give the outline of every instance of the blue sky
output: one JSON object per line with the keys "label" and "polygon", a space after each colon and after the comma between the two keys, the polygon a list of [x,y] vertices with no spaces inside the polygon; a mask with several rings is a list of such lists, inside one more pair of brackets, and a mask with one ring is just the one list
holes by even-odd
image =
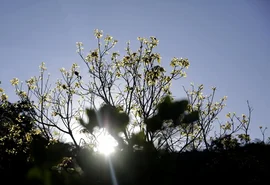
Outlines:
{"label": "blue sky", "polygon": [[45,1],[37,0],[0,0],[0,54],[1,58],[0,79],[3,87],[12,100],[17,100],[12,96],[13,88],[8,81],[14,77],[25,80],[34,75],[38,75],[38,67],[42,61],[46,63],[51,74],[57,76],[60,67],[69,68],[74,61],[83,67],[83,64],[76,52],[75,42],[82,41],[88,51],[97,45],[93,35],[93,30],[97,28],[104,30],[104,33],[114,36],[119,42],[117,49],[123,53],[126,41],[130,40],[132,45],[137,46],[137,36],[146,37],[155,36],[161,41],[157,51],[161,53],[163,65],[167,65],[172,57],[178,57],[189,58],[191,65],[187,72],[188,77],[175,83],[173,87],[174,95],[180,98],[184,97],[182,85],[188,86],[191,81],[197,84],[204,83],[206,91],[213,86],[217,87],[217,98],[228,96],[227,107],[221,118],[225,116],[226,111],[236,112],[240,115],[247,112],[246,102],[248,99],[254,109],[252,117],[251,133],[253,138],[260,137],[259,125],[270,127],[268,115],[270,102],[269,94],[270,88],[269,80],[270,60],[270,13],[266,10],[270,10],[270,1],[266,0],[178,0],[169,0],[165,1],[157,0],[115,1],[67,0],[49,0]]}

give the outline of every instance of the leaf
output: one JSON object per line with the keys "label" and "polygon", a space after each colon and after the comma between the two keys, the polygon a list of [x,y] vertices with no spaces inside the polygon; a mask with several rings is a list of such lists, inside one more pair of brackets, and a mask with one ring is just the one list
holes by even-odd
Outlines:
{"label": "leaf", "polygon": [[161,119],[159,115],[157,115],[153,116],[153,117],[146,120],[145,122],[147,126],[148,131],[154,132],[161,129],[162,125],[163,125],[163,121]]}
{"label": "leaf", "polygon": [[125,113],[118,113],[118,115],[116,115],[117,117],[116,116],[117,120],[117,124],[116,126],[118,127],[114,128],[120,131],[119,132],[123,131],[125,130],[127,125],[128,125],[129,121],[129,116]]}
{"label": "leaf", "polygon": [[169,120],[171,116],[170,115],[170,110],[171,104],[170,99],[168,102],[167,100],[159,104],[158,109],[158,113],[161,119],[164,120]]}
{"label": "leaf", "polygon": [[187,109],[188,101],[186,100],[180,100],[182,101],[177,101],[172,103],[172,104],[168,110],[170,113],[170,119],[175,120],[177,120],[180,116],[180,115],[184,114],[184,113]]}
{"label": "leaf", "polygon": [[158,114],[163,121],[166,120],[170,120],[170,119],[174,120],[178,119],[181,114],[182,114],[187,110],[188,106],[188,101],[186,100],[184,100],[172,102],[170,96],[167,96],[162,103],[159,104],[158,109]]}
{"label": "leaf", "polygon": [[187,116],[186,114],[183,120],[181,121],[184,123],[192,123],[199,120],[199,112],[198,111],[194,111],[189,114]]}
{"label": "leaf", "polygon": [[80,119],[79,120],[82,126],[83,126],[91,133],[93,133],[93,129],[98,126],[99,126],[96,113],[94,109],[88,109],[88,107],[86,110],[86,114],[88,118],[88,122],[86,123],[84,120]]}
{"label": "leaf", "polygon": [[100,108],[99,113],[102,122],[105,122],[106,120],[106,124],[102,123],[103,127],[105,127],[107,128],[109,132],[118,132],[116,133],[123,132],[125,129],[129,122],[129,117],[126,113],[120,112],[119,108],[117,108],[113,106],[105,104]]}
{"label": "leaf", "polygon": [[179,115],[184,113],[187,109],[188,107],[188,103],[190,103],[186,100],[180,100],[182,101],[177,101],[173,103],[173,108],[176,109]]}
{"label": "leaf", "polygon": [[146,138],[144,133],[142,130],[141,132],[134,134],[133,133],[130,139],[130,141],[129,141],[132,146],[136,145],[143,146],[145,143],[145,138]]}

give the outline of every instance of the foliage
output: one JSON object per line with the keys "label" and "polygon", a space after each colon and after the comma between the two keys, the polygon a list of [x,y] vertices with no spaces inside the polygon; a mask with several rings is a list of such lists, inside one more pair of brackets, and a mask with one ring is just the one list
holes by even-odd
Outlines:
{"label": "foliage", "polygon": [[[252,143],[248,132],[251,121],[251,114],[253,110],[248,102],[248,114],[239,115],[229,112],[226,116],[226,122],[219,117],[225,106],[226,96],[217,100],[215,86],[208,95],[204,95],[204,85],[195,86],[192,82],[189,90],[184,88],[187,97],[176,100],[172,94],[170,88],[173,82],[187,76],[185,71],[189,66],[189,60],[173,57],[170,62],[170,70],[163,68],[160,54],[154,51],[160,42],[155,37],[145,38],[138,37],[139,48],[133,51],[128,41],[125,54],[121,57],[120,53],[112,50],[118,42],[113,37],[108,35],[104,37],[102,30],[95,30],[94,34],[97,40],[97,48],[90,50],[85,56],[82,42],[77,42],[77,52],[88,72],[80,71],[78,64],[74,63],[69,70],[61,67],[60,71],[62,78],[56,80],[54,86],[44,62],[39,66],[40,74],[27,80],[22,84],[18,78],[13,78],[10,82],[15,87],[15,91],[19,98],[19,102],[13,103],[9,102],[4,90],[0,87],[0,172],[8,177],[17,176],[29,184],[113,184],[166,184],[172,184],[190,182],[216,182],[214,176],[221,179],[230,172],[231,178],[235,178],[239,175],[249,177],[240,179],[242,183],[259,183],[266,179],[270,162],[267,156],[270,152],[269,145],[265,143],[265,132],[267,128],[260,128],[263,137],[262,142],[256,144]],[[106,130],[118,143],[115,153],[108,157],[101,155],[94,150],[98,142],[98,131]],[[72,143],[65,143],[61,141],[61,135],[65,138],[70,137]],[[79,132],[84,135],[80,140],[76,138]],[[224,182],[231,182],[230,178],[225,178]]]}
{"label": "foliage", "polygon": [[[75,139],[76,131],[80,130],[83,134],[84,132],[90,140],[83,142],[95,146],[96,140],[94,129],[100,123],[108,129],[110,134],[120,143],[130,143],[134,136],[134,130],[144,135],[146,141],[153,143],[157,149],[166,148],[171,151],[183,151],[189,149],[197,149],[203,147],[209,148],[210,138],[212,127],[225,105],[226,97],[222,98],[219,102],[214,102],[216,88],[212,88],[213,92],[209,95],[203,95],[203,85],[200,85],[197,90],[193,84],[191,90],[184,89],[187,95],[187,101],[180,101],[171,103],[172,95],[170,89],[172,82],[186,76],[185,69],[189,68],[189,63],[188,59],[179,58],[173,57],[169,65],[173,68],[169,73],[161,64],[161,58],[160,54],[154,51],[159,42],[155,37],[150,37],[149,39],[138,37],[139,48],[133,52],[128,41],[125,55],[121,58],[120,53],[112,51],[117,42],[113,37],[108,35],[103,39],[103,32],[96,29],[94,33],[97,40],[97,48],[88,52],[84,57],[84,50],[82,42],[77,42],[77,51],[88,70],[87,74],[80,73],[78,64],[74,63],[69,71],[62,67],[60,70],[62,79],[57,80],[53,88],[50,84],[50,75],[46,75],[46,67],[44,61],[40,66],[40,75],[37,77],[32,77],[26,81],[27,90],[23,90],[23,86],[19,83],[19,79],[15,78],[11,80],[11,84],[15,86],[16,92],[21,99],[36,102],[33,106],[35,113],[31,115],[37,124],[42,133],[48,140],[56,137],[53,133],[69,135],[77,149],[82,143]],[[104,123],[94,113],[103,105],[102,109],[109,109],[113,107],[120,111],[117,117],[125,120],[122,126],[116,125],[119,121],[114,118],[110,117],[110,122]],[[245,124],[239,120],[240,122],[236,129],[232,133],[245,128],[245,135],[240,135],[243,141],[247,141],[248,137],[247,133],[249,123]],[[229,131],[233,123],[228,121],[225,126],[221,125],[222,130]],[[187,120],[197,116],[198,113],[199,118],[195,123],[194,120]],[[84,121],[87,117],[92,120],[87,125]],[[184,111],[190,115],[180,116]],[[180,122],[193,122],[193,124],[184,123],[179,125]],[[120,138],[117,134],[121,131],[123,135]],[[238,117],[234,116],[231,120]],[[78,124],[79,121],[83,127]]]}
{"label": "foliage", "polygon": [[[119,53],[113,51],[109,56],[109,51],[116,45],[117,41],[110,36],[104,38],[104,47],[101,48],[103,32],[95,29],[95,35],[98,42],[98,47],[90,52],[85,56],[83,54],[83,43],[77,42],[78,53],[88,69],[88,77],[84,77],[79,71],[79,65],[73,64],[70,70],[60,69],[63,79],[57,80],[55,88],[49,85],[50,75],[45,74],[47,69],[44,62],[40,67],[40,75],[37,77],[33,77],[26,81],[27,90],[23,90],[23,86],[19,82],[17,78],[11,79],[11,84],[15,86],[16,92],[20,98],[34,101],[33,107],[36,113],[32,116],[42,132],[48,139],[53,138],[52,131],[59,131],[70,136],[75,146],[80,147],[74,136],[74,129],[79,125],[77,120],[84,116],[83,112],[89,105],[91,109],[87,109],[89,115],[89,110],[97,110],[96,102],[104,103],[109,106],[116,107],[131,118],[127,127],[123,127],[124,141],[128,143],[132,135],[132,130],[136,128],[145,133],[147,141],[152,141],[157,137],[158,133],[154,133],[146,128],[145,122],[156,114],[157,110],[157,106],[166,96],[171,95],[170,88],[172,81],[186,76],[184,69],[188,68],[189,64],[188,59],[178,58],[174,57],[170,63],[172,68],[172,72],[167,72],[161,65],[161,57],[159,53],[153,52],[159,42],[154,36],[147,39],[138,37],[140,45],[138,51],[132,51],[130,47],[130,43],[127,43],[126,54],[121,59]],[[88,128],[91,134],[93,128]],[[84,81],[84,79],[89,79],[89,81]],[[91,136],[93,140],[95,136]]]}
{"label": "foliage", "polygon": [[33,114],[33,110],[27,101],[20,101],[15,103],[11,103],[2,99],[0,103],[0,172],[2,181],[7,181],[10,183],[16,183],[20,178],[22,183],[33,182],[44,182],[49,185],[51,178],[57,178],[51,171],[52,167],[60,163],[64,156],[72,156],[72,147],[67,144],[60,143],[55,140],[50,141],[43,137],[33,121],[30,115]]}
{"label": "foliage", "polygon": [[[29,109],[28,103],[23,101],[12,104],[4,99],[0,100],[0,157],[1,155],[0,162],[0,174],[7,174],[15,170],[13,169],[21,169],[19,165],[26,165],[27,161],[31,161],[31,155],[29,155],[30,147],[32,140],[38,137],[39,133],[33,124],[31,118],[28,113],[33,110]],[[14,162],[18,160],[20,162]]]}
{"label": "foliage", "polygon": [[[147,134],[151,134],[153,135],[157,132],[164,132],[168,129],[174,128],[182,124],[190,124],[199,119],[198,111],[194,111],[188,114],[184,113],[187,111],[188,101],[184,100],[171,102],[169,95],[158,105],[157,113],[153,116],[145,120],[146,132],[142,131],[138,133],[133,133],[129,140],[128,145],[133,148],[134,146],[141,147],[147,147],[144,145],[152,144],[154,147],[154,144],[152,140],[149,141],[147,138]],[[107,104],[104,104],[97,112],[92,109],[85,109],[89,120],[87,124],[83,119],[80,119],[81,124],[86,128],[85,132],[93,133],[93,130],[95,127],[106,128],[109,132],[116,140],[121,147],[125,146],[125,142],[119,135],[119,133],[124,133],[129,122],[129,116],[125,113],[117,108]],[[169,126],[163,126],[163,123],[167,122],[171,122]],[[159,136],[160,142],[163,136]]]}

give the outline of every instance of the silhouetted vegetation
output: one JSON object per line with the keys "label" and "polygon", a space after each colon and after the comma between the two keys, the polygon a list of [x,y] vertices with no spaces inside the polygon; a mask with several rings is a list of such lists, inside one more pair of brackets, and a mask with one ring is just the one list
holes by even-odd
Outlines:
{"label": "silhouetted vegetation", "polygon": [[[184,71],[189,65],[189,60],[174,57],[170,63],[172,70],[169,75],[161,65],[161,56],[153,50],[158,44],[158,40],[154,37],[146,38],[138,38],[140,45],[138,51],[132,52],[128,43],[125,56],[120,59],[120,54],[114,51],[108,58],[108,52],[118,42],[108,35],[104,40],[105,44],[103,50],[100,45],[103,32],[95,29],[95,35],[99,43],[97,49],[90,51],[87,57],[83,56],[83,43],[77,43],[78,52],[88,70],[88,74],[81,74],[77,64],[73,64],[70,70],[60,69],[63,80],[57,80],[55,88],[49,85],[49,76],[47,76],[45,63],[41,64],[39,77],[33,77],[26,81],[26,89],[19,85],[19,80],[15,78],[10,80],[20,100],[13,103],[8,101],[8,97],[0,87],[0,166],[1,184],[60,185],[117,184],[121,185],[154,184],[217,183],[264,184],[268,179],[267,175],[270,170],[270,144],[265,142],[265,128],[260,127],[263,137],[263,141],[253,143],[249,135],[252,109],[248,101],[248,114],[239,116],[235,113],[227,113],[227,119],[224,123],[218,122],[218,116],[222,111],[225,105],[226,97],[216,100],[216,87],[212,88],[210,95],[203,95],[203,84],[196,88],[193,83],[190,90],[184,89],[187,96],[182,99],[174,99],[169,89],[173,81],[186,76]],[[115,139],[117,145],[114,152],[107,156],[97,152],[99,132],[105,131]],[[63,138],[70,138],[72,142],[64,142]],[[213,132],[213,128],[219,128],[220,133]],[[81,139],[76,139],[78,130],[81,135]]]}

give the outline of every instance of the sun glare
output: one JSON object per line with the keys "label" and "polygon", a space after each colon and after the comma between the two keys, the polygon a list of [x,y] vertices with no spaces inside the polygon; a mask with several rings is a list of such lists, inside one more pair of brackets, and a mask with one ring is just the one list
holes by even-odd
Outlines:
{"label": "sun glare", "polygon": [[97,141],[98,141],[96,150],[100,153],[101,153],[107,156],[114,152],[115,150],[115,148],[118,144],[113,137],[108,134],[108,133],[104,131],[97,137]]}

